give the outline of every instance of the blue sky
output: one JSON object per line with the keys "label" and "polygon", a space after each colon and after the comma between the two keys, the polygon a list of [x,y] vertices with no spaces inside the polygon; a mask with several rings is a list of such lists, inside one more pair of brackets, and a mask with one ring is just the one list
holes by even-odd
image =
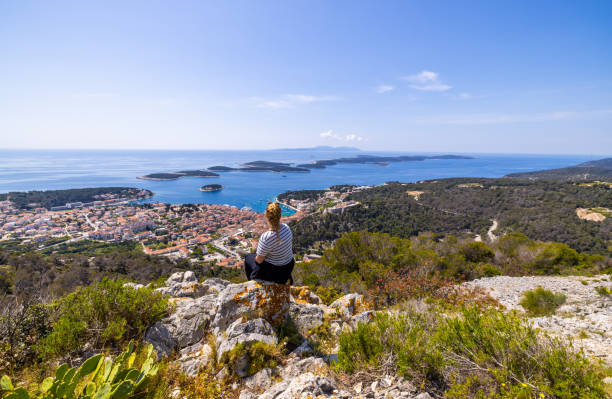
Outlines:
{"label": "blue sky", "polygon": [[612,2],[608,1],[198,1],[20,1],[0,1],[0,131],[2,148],[78,148],[257,149],[322,145],[351,145],[368,150],[447,152],[552,153],[612,154]]}

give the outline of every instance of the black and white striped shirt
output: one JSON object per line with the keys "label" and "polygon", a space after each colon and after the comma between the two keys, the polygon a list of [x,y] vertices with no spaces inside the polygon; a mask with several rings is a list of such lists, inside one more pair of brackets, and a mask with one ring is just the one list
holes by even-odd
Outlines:
{"label": "black and white striped shirt", "polygon": [[293,259],[292,242],[292,233],[290,228],[286,224],[282,224],[279,229],[278,234],[273,231],[268,231],[262,234],[259,240],[256,253],[257,255],[265,257],[265,261],[266,261],[276,266],[282,266],[287,264]]}

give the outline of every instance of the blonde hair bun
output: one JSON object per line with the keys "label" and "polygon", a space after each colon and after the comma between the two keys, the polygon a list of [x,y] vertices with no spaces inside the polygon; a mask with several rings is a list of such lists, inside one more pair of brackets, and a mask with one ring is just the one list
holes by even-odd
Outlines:
{"label": "blonde hair bun", "polygon": [[282,213],[282,210],[279,204],[274,202],[270,202],[266,208],[265,215],[269,223],[272,230],[278,233],[280,226],[280,221]]}

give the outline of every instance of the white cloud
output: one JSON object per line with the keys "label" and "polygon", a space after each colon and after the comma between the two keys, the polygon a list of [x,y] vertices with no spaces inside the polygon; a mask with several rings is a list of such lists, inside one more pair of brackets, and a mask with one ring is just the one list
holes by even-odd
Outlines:
{"label": "white cloud", "polygon": [[335,134],[332,130],[328,130],[328,131],[320,133],[320,137],[327,138],[339,141],[344,141],[348,142],[355,141],[360,142],[366,140],[362,137],[354,134],[348,134],[343,136],[341,135]]}
{"label": "white cloud", "polygon": [[460,99],[471,99],[473,97],[472,94],[468,93],[460,93],[459,96]]}
{"label": "white cloud", "polygon": [[379,85],[378,87],[377,85],[376,92],[379,94],[381,94],[394,90],[394,86],[388,85]]}
{"label": "white cloud", "polygon": [[410,87],[417,90],[428,91],[446,91],[452,88],[452,86],[446,84],[441,81],[438,73],[431,71],[425,70],[417,74],[404,77],[402,79],[407,81],[411,83]]}
{"label": "white cloud", "polygon": [[300,94],[286,94],[276,99],[269,99],[255,98],[258,107],[275,109],[286,108],[294,108],[295,106],[320,102],[334,101],[339,99],[338,97],[325,95],[326,96],[319,96]]}

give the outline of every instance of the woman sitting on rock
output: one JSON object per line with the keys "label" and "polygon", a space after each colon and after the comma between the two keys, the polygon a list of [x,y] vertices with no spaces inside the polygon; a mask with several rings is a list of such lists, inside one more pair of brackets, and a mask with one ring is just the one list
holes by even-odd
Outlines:
{"label": "woman sitting on rock", "polygon": [[292,232],[288,225],[284,224],[280,224],[281,212],[281,207],[276,203],[268,203],[265,214],[269,226],[269,230],[261,235],[258,244],[256,254],[248,254],[245,258],[245,273],[249,281],[255,279],[269,281],[281,284],[292,284],[293,280],[291,275],[294,265],[292,246]]}

